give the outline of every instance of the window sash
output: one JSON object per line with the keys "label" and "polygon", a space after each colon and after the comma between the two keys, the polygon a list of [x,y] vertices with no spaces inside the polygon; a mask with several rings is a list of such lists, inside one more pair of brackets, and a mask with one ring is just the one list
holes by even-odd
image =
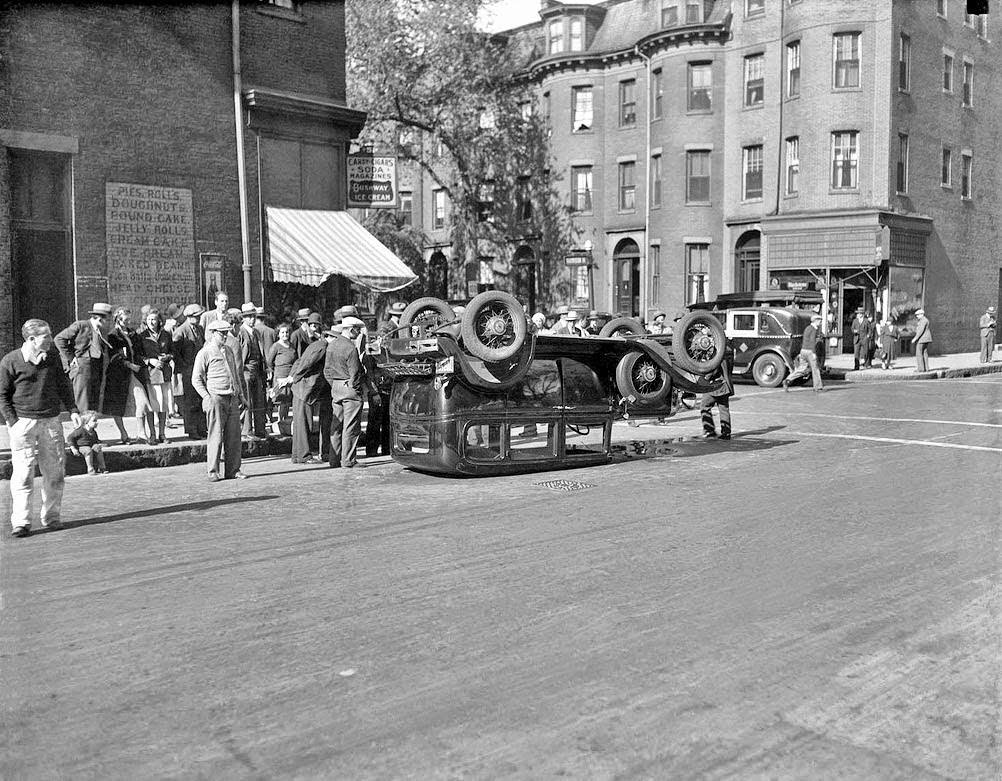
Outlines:
{"label": "window sash", "polygon": [[754,199],[761,198],[763,194],[763,146],[753,146],[743,148],[743,164],[744,176],[743,199]]}
{"label": "window sash", "polygon": [[687,111],[710,111],[712,107],[712,66],[707,63],[697,63],[688,65],[688,96]]}
{"label": "window sash", "polygon": [[688,151],[686,155],[686,201],[692,203],[706,203],[710,201],[710,153],[706,151]]}
{"label": "window sash", "polygon": [[676,3],[671,3],[673,4],[665,6],[662,10],[661,22],[663,28],[673,27],[678,25],[678,7]]}
{"label": "window sash", "polygon": [[686,4],[685,17],[686,24],[700,24],[703,20],[703,4],[702,0],[687,0]]}
{"label": "window sash", "polygon": [[908,184],[908,163],[909,141],[908,135],[904,134],[898,134],[899,141],[898,158],[896,169],[896,192],[901,193],[906,193]]}
{"label": "window sash", "polygon": [[592,129],[593,125],[593,92],[591,87],[577,87],[572,89],[573,95],[572,128],[572,132],[579,132]]}
{"label": "window sash", "polygon": [[963,67],[964,71],[963,94],[962,105],[966,107],[971,107],[973,100],[973,77],[974,67],[972,63],[965,62]]}
{"label": "window sash", "polygon": [[578,212],[588,212],[592,210],[592,167],[588,166],[572,167],[572,210]]}
{"label": "window sash", "polygon": [[662,159],[661,155],[654,155],[651,159],[652,192],[651,203],[652,207],[657,207],[661,206],[662,196]]}
{"label": "window sash", "polygon": [[899,89],[906,91],[910,89],[910,37],[903,34],[899,36]]}
{"label": "window sash", "polygon": [[973,156],[964,154],[962,156],[961,191],[961,197],[969,200],[972,196],[972,184],[973,162]]}
{"label": "window sash", "polygon": [[707,300],[708,292],[708,245],[702,244],[687,244],[685,250],[686,280],[685,303],[689,304]]}
{"label": "window sash", "polygon": [[636,80],[621,81],[619,85],[620,101],[620,126],[630,126],[636,124]]}
{"label": "window sash", "polygon": [[635,210],[635,195],[636,191],[635,176],[635,162],[625,162],[619,164],[619,209],[623,211]]}
{"label": "window sash", "polygon": [[943,59],[943,87],[944,91],[951,92],[953,91],[953,78],[954,58],[950,55],[944,54]]}
{"label": "window sash", "polygon": [[653,72],[653,83],[652,87],[653,97],[652,104],[653,108],[652,115],[652,119],[661,118],[662,114],[663,98],[664,93],[663,74],[659,68]]}
{"label": "window sash", "polygon": [[433,192],[433,228],[443,228],[445,221],[445,213],[446,209],[445,202],[445,194],[444,190],[437,190]]}
{"label": "window sash", "polygon": [[765,0],[746,0],[745,7],[745,15],[750,16],[765,13]]}
{"label": "window sash", "polygon": [[764,55],[759,54],[750,56],[745,58],[745,106],[752,106],[764,104]]}
{"label": "window sash", "polygon": [[563,45],[564,41],[563,34],[563,24],[562,20],[554,20],[549,23],[548,29],[549,47],[549,54],[555,54],[563,52]]}
{"label": "window sash", "polygon": [[801,57],[800,42],[799,41],[787,44],[787,97],[794,97],[799,95],[800,87],[800,61]]}
{"label": "window sash", "polygon": [[859,86],[860,70],[859,47],[860,33],[847,33],[834,35],[834,87],[839,88],[851,88]]}
{"label": "window sash", "polygon": [[413,215],[413,194],[410,192],[400,192],[400,206],[399,210],[403,224],[408,225],[412,225]]}
{"label": "window sash", "polygon": [[575,18],[569,21],[569,50],[573,52],[583,51],[584,37],[583,19]]}
{"label": "window sash", "polygon": [[947,186],[952,186],[952,149],[944,147],[942,150],[941,165],[941,184]]}
{"label": "window sash", "polygon": [[799,138],[791,138],[787,140],[786,148],[787,160],[786,193],[789,195],[799,192],[799,172],[800,168],[799,151]]}
{"label": "window sash", "polygon": [[833,133],[832,162],[832,176],[831,185],[832,189],[853,189],[857,188],[858,156],[857,133],[854,131]]}

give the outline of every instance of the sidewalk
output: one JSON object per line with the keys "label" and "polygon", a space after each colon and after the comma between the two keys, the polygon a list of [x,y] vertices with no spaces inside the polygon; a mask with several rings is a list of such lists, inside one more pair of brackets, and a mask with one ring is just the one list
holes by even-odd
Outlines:
{"label": "sidewalk", "polygon": [[[908,355],[897,357],[889,370],[877,368],[854,371],[852,354],[830,356],[826,362],[826,377],[853,383],[876,381],[919,380],[970,376],[1002,372],[1002,351],[996,350],[996,361],[981,365],[978,353],[962,353],[930,356],[930,370],[922,373],[915,372],[915,356]],[[108,469],[113,472],[144,468],[173,466],[206,460],[206,442],[186,439],[181,419],[173,418],[168,421],[175,426],[166,430],[167,443],[154,446],[138,441],[130,445],[121,445],[117,428],[110,417],[99,420],[98,431],[105,446],[105,455]],[[243,441],[243,457],[250,458],[291,453],[291,436],[279,435],[260,440]],[[11,466],[9,437],[6,425],[0,425],[0,479],[9,479]],[[84,459],[70,456],[67,460],[67,475],[85,474]],[[130,436],[137,432],[135,418],[125,418],[125,424]],[[366,422],[363,412],[363,430]],[[68,422],[64,429],[69,433]]]}

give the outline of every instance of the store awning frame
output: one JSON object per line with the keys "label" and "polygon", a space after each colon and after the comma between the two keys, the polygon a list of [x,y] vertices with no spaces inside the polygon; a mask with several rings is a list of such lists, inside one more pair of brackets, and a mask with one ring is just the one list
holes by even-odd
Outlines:
{"label": "store awning frame", "polygon": [[343,276],[355,283],[377,292],[391,292],[405,288],[417,280],[417,275],[346,211],[291,209],[265,206],[268,236],[268,260],[274,281],[299,283],[319,287],[332,275]]}

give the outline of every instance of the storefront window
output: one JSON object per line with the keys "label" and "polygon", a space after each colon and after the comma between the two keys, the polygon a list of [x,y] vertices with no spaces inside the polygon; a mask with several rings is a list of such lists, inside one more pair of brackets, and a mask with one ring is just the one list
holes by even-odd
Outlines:
{"label": "storefront window", "polygon": [[889,270],[889,313],[891,321],[899,327],[907,325],[910,321],[914,321],[914,312],[922,306],[924,283],[924,268],[893,266]]}

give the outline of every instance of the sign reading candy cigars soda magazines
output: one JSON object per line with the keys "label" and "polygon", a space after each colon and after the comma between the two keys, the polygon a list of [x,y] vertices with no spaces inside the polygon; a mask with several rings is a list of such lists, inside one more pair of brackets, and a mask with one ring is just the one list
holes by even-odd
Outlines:
{"label": "sign reading candy cigars soda magazines", "polygon": [[397,198],[396,156],[378,156],[368,153],[350,154],[347,159],[347,187],[349,207],[380,208],[397,208]]}
{"label": "sign reading candy cigars soda magazines", "polygon": [[136,184],[108,182],[106,186],[106,235],[109,296],[111,303],[131,308],[136,318],[143,303],[162,308],[171,303],[185,304],[199,300],[200,284],[199,269],[195,251],[191,190]]}

